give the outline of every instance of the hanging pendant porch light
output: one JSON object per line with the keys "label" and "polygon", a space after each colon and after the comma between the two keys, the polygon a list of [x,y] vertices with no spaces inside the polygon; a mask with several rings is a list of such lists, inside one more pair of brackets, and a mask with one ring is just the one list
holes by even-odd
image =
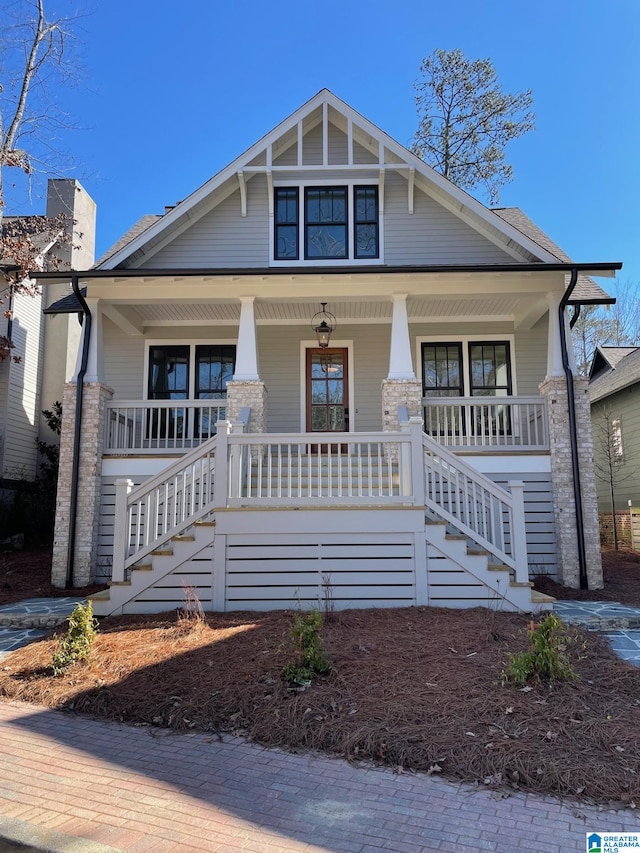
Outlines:
{"label": "hanging pendant porch light", "polygon": [[317,336],[319,348],[327,348],[329,344],[331,334],[335,331],[337,324],[335,316],[330,312],[326,312],[326,302],[321,302],[322,310],[316,313],[312,318],[311,323],[311,327]]}

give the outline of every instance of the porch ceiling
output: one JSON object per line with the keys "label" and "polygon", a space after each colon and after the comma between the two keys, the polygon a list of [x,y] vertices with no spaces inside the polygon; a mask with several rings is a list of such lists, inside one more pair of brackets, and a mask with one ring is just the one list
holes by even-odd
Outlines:
{"label": "porch ceiling", "polygon": [[[476,320],[480,318],[508,321],[515,321],[539,302],[539,294],[532,296],[503,295],[473,297],[458,295],[447,297],[409,297],[407,303],[409,322],[444,322],[450,320]],[[240,304],[236,299],[232,301],[147,302],[135,305],[121,305],[120,309],[135,326],[144,328],[179,324],[190,325],[238,325],[240,317]],[[339,324],[390,323],[392,318],[392,302],[388,299],[357,298],[353,299],[333,299],[328,302],[328,309],[336,315]],[[318,299],[302,299],[294,301],[256,299],[255,314],[257,324],[274,323],[295,325],[308,324],[312,316],[320,308]],[[118,303],[115,299],[111,304],[118,311]]]}

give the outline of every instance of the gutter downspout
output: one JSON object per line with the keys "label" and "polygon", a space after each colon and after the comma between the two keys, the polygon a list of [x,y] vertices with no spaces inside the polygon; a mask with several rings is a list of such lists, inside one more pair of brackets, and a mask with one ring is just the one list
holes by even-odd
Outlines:
{"label": "gutter downspout", "polygon": [[83,389],[88,360],[92,319],[90,310],[80,290],[77,275],[71,275],[71,281],[72,289],[82,308],[85,320],[85,327],[83,337],[83,347],[80,367],[77,377],[72,467],[69,526],[69,533],[67,555],[67,568],[65,584],[65,588],[73,588],[76,523],[79,478],[80,446],[82,425]]}
{"label": "gutter downspout", "polygon": [[579,567],[579,577],[580,589],[587,589],[588,585],[584,531],[584,521],[582,507],[581,490],[576,422],[575,397],[573,379],[573,375],[569,361],[565,323],[565,309],[576,285],[578,277],[578,269],[574,266],[571,270],[570,282],[559,305],[560,340],[562,360],[567,386],[569,425],[574,498],[576,517],[576,525]]}

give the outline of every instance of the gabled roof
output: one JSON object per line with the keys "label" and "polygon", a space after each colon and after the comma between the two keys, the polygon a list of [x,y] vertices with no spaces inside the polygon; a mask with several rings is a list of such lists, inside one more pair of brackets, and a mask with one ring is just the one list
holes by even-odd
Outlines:
{"label": "gabled roof", "polygon": [[590,401],[594,403],[630,386],[640,382],[640,347],[598,347],[594,356],[591,370],[589,387]]}
{"label": "gabled roof", "polygon": [[[572,262],[571,258],[517,206],[509,208],[493,208],[493,212],[525,234],[561,261]],[[580,273],[570,302],[581,304],[615,302],[591,277]]]}
{"label": "gabled roof", "polygon": [[108,260],[127,246],[136,238],[142,234],[152,225],[157,221],[162,218],[161,215],[145,214],[118,240],[99,258],[94,267],[100,267],[108,261]]}
{"label": "gabled roof", "polygon": [[[225,168],[185,199],[123,245],[117,244],[97,266],[102,269],[142,266],[144,255],[160,243],[164,243],[212,208],[227,188],[227,193],[238,188],[238,175],[256,163],[259,158],[265,158],[265,169],[274,146],[295,138],[295,128],[318,112],[332,110],[354,130],[359,139],[389,153],[390,159],[383,164],[387,169],[402,164],[414,170],[416,184],[441,204],[469,224],[516,260],[524,262],[539,261],[552,263],[558,258],[543,245],[454,185],[415,155],[390,137],[328,90],[324,88],[316,95]],[[372,163],[372,169],[380,164]]]}

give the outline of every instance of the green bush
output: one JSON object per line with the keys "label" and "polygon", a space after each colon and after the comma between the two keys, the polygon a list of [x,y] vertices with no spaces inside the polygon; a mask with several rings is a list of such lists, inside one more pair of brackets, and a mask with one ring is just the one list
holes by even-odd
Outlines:
{"label": "green bush", "polygon": [[53,674],[57,676],[63,674],[69,666],[78,662],[88,660],[93,642],[97,633],[97,623],[92,614],[92,605],[90,601],[85,605],[77,604],[69,619],[69,625],[66,635],[60,640],[57,651],[53,654],[52,663]]}
{"label": "green bush", "polygon": [[526,651],[507,654],[507,662],[502,672],[502,684],[510,682],[522,686],[531,680],[563,681],[576,680],[578,676],[569,658],[568,649],[571,643],[575,642],[575,638],[568,635],[565,627],[554,613],[549,613],[540,623],[536,624],[532,621],[529,626],[530,648]]}
{"label": "green bush", "polygon": [[317,610],[313,609],[308,612],[295,614],[290,634],[293,646],[294,660],[285,667],[282,673],[282,677],[286,683],[304,686],[309,685],[314,675],[327,673],[331,668],[329,661],[325,657],[319,631],[322,621],[322,616]]}

